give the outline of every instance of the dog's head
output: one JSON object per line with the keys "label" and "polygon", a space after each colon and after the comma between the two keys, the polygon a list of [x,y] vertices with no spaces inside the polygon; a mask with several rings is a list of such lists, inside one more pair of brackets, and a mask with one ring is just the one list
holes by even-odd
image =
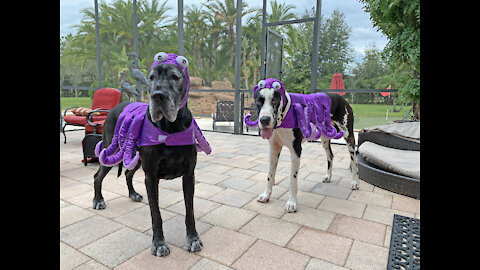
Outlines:
{"label": "dog's head", "polygon": [[151,87],[149,92],[150,96],[149,109],[152,121],[155,122],[161,120],[164,116],[169,122],[173,122],[176,120],[178,112],[186,103],[188,98],[188,94],[190,86],[188,68],[188,60],[184,57],[171,53],[167,54],[163,52],[160,52],[155,55],[151,70],[148,76],[149,78]]}
{"label": "dog's head", "polygon": [[285,90],[282,84],[278,79],[268,78],[268,79],[259,81],[259,83],[255,86],[253,91],[254,95],[255,103],[257,107],[258,117],[259,121],[258,122],[259,127],[261,130],[261,136],[265,139],[269,139],[273,133],[273,129],[277,127],[278,121],[277,122],[279,110],[284,105],[285,99]]}

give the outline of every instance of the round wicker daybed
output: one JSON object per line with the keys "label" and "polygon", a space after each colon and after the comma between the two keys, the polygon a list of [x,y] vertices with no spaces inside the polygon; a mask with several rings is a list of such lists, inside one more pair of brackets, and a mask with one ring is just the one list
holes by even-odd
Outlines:
{"label": "round wicker daybed", "polygon": [[[420,183],[419,170],[416,178],[389,170],[389,165],[380,167],[380,164],[372,164],[372,162],[368,162],[359,150],[357,153],[358,169],[359,178],[366,182],[384,189],[400,194],[415,198],[420,200]],[[420,151],[420,144],[419,139],[417,140],[402,137],[397,135],[393,135],[384,131],[373,129],[365,129],[358,133],[358,144],[359,148],[365,142],[371,142],[382,147],[392,148],[392,152],[402,152],[394,149],[413,151]]]}

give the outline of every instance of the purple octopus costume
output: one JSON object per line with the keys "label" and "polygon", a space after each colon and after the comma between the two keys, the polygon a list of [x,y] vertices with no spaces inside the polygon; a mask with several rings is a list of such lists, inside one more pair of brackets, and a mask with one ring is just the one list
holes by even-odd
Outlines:
{"label": "purple octopus costume", "polygon": [[[103,141],[100,141],[95,148],[95,153],[99,158],[100,165],[111,167],[116,165],[123,161],[123,165],[131,171],[137,164],[139,159],[139,153],[135,148],[139,146],[148,146],[162,144],[169,146],[191,145],[196,144],[198,152],[203,151],[207,154],[211,154],[211,149],[209,144],[204,137],[193,116],[192,121],[189,127],[183,131],[175,133],[167,133],[158,128],[153,125],[146,115],[148,104],[139,102],[135,102],[127,105],[119,116],[111,143],[108,147],[103,149]],[[161,52],[155,55],[155,60],[151,67],[151,69],[160,64],[173,64],[178,66],[184,72],[186,79],[186,93],[179,107],[179,110],[186,105],[188,97],[190,85],[188,69],[188,61],[185,57],[176,55],[172,53],[168,54]]]}
{"label": "purple octopus costume", "polygon": [[[277,116],[277,124],[276,128],[300,128],[303,135],[308,141],[318,140],[322,134],[325,138],[332,139],[337,139],[342,137],[344,133],[343,130],[337,133],[335,128],[330,125],[330,120],[331,99],[324,93],[303,94],[293,93],[286,92],[281,81],[273,78],[269,78],[265,80],[262,80],[254,87],[253,92],[254,93],[264,88],[273,88],[281,94],[282,103]],[[258,127],[258,119],[254,121],[250,120],[251,115],[247,114],[244,119],[246,125],[253,127]]]}

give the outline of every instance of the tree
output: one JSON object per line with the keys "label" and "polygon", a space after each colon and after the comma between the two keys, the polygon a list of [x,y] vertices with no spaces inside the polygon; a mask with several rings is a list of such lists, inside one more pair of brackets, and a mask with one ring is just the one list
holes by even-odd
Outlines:
{"label": "tree", "polygon": [[[320,17],[319,38],[319,51],[317,88],[329,88],[332,76],[334,72],[344,73],[347,65],[353,61],[353,52],[349,40],[351,32],[351,28],[346,23],[344,14],[338,10],[334,10],[329,18]],[[285,50],[288,56],[287,59],[288,67],[285,71],[285,84],[295,91],[308,93],[310,88],[311,61],[313,36],[313,22],[294,25],[287,33],[287,38],[285,44]],[[302,18],[315,17],[314,9],[304,11]]]}
{"label": "tree", "polygon": [[203,65],[200,59],[200,45],[204,42],[206,30],[205,17],[204,19],[205,14],[202,12],[201,7],[199,8],[193,6],[186,8],[186,15],[184,16],[185,30],[185,43],[189,43],[189,45],[193,44],[193,48],[194,62],[200,69]]}
{"label": "tree", "polygon": [[[374,43],[368,45],[364,52],[363,61],[356,64],[352,71],[352,75],[345,79],[345,85],[349,84],[354,86],[354,88],[373,89],[382,89],[393,83],[392,74],[388,67],[381,57],[381,53]],[[360,94],[356,99],[358,103],[373,103],[374,97],[379,94],[370,93],[368,94]],[[346,97],[351,101],[354,97],[354,93],[347,93]]]}
{"label": "tree", "polygon": [[322,88],[328,85],[329,88],[333,73],[345,73],[345,70],[348,64],[353,61],[353,50],[351,47],[349,40],[352,31],[345,21],[345,15],[339,10],[337,9],[332,12],[331,16],[322,21],[320,25],[319,44],[319,74],[320,78],[317,84],[323,84]]}
{"label": "tree", "polygon": [[[229,51],[230,59],[229,57],[228,66],[233,66],[233,62],[235,49],[235,34],[234,30],[236,22],[236,13],[235,0],[224,0],[223,2],[220,0],[210,0],[205,4],[204,4],[206,8],[210,10],[214,15],[215,19],[219,20],[226,28],[226,32],[228,37]],[[254,11],[253,9],[247,9],[247,4],[242,1],[242,17]]]}
{"label": "tree", "polygon": [[400,0],[396,1],[378,0],[359,0],[364,6],[364,10],[370,13],[370,18],[374,26],[386,36],[389,40],[383,51],[383,55],[386,59],[397,80],[401,84],[399,88],[399,97],[404,101],[412,102],[415,116],[420,119],[420,5],[419,0]]}
{"label": "tree", "polygon": [[[118,73],[127,66],[131,60],[134,60],[118,54],[133,52],[134,39],[133,34],[133,4],[131,0],[125,1],[117,0],[108,4],[103,1],[99,2],[99,10],[98,14],[100,27],[100,35],[103,85],[118,85],[119,80]],[[156,0],[152,0],[150,6],[146,0],[138,1],[137,24],[139,46],[139,67],[146,74],[145,63],[145,58],[151,63],[156,51],[151,48],[164,48],[167,46],[162,46],[167,39],[159,38],[164,34],[159,26],[166,22],[169,17],[164,14],[168,9],[166,6],[166,0],[161,4]],[[63,54],[70,64],[79,65],[82,71],[86,66],[87,62],[96,61],[96,48],[95,15],[93,8],[86,8],[81,11],[83,14],[80,24],[76,25],[77,31],[76,35],[68,39],[68,45],[64,45]],[[91,86],[98,84],[94,79]]]}

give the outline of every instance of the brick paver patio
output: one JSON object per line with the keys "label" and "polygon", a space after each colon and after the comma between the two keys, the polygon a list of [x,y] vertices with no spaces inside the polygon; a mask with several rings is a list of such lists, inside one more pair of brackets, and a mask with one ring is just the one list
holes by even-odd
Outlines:
{"label": "brick paver patio", "polygon": [[165,237],[172,252],[166,257],[155,257],[149,253],[152,238],[151,220],[144,182],[143,170],[138,170],[133,181],[134,187],[144,198],[142,202],[133,202],[129,199],[124,175],[117,179],[117,169],[112,169],[103,182],[103,194],[108,208],[101,210],[92,210],[93,188],[93,176],[98,168],[98,162],[83,166],[81,143],[83,131],[67,132],[67,144],[63,144],[63,134],[60,135],[60,265],[63,270],[108,269],[274,269],[386,269],[392,224],[394,214],[420,218],[420,201],[384,190],[360,180],[359,190],[350,190],[349,152],[344,145],[331,145],[335,155],[332,182],[322,184],[321,179],[326,171],[325,153],[320,143],[305,143],[299,172],[297,213],[284,213],[284,205],[288,197],[288,178],[290,166],[288,149],[284,148],[281,154],[277,170],[277,183],[274,187],[270,202],[265,204],[256,201],[256,196],[264,191],[268,166],[268,142],[256,136],[237,135],[205,131],[204,135],[212,146],[212,155],[198,154],[194,207],[197,230],[204,244],[203,250],[196,253],[186,252],[185,244],[184,205],[180,179],[160,181],[159,201]]}

